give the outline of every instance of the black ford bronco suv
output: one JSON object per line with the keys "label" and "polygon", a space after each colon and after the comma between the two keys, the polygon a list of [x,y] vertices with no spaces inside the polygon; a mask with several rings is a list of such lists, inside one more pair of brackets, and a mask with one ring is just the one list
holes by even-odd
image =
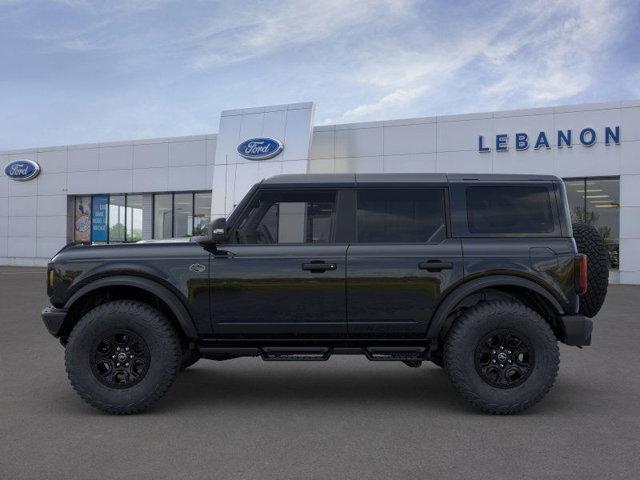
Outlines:
{"label": "black ford bronco suv", "polygon": [[220,218],[211,223],[208,235],[176,242],[67,246],[51,259],[46,276],[51,305],[41,313],[46,327],[66,348],[66,367],[71,384],[84,400],[103,411],[119,414],[141,412],[163,396],[180,371],[201,359],[224,360],[257,355],[268,361],[327,360],[332,354],[362,354],[372,361],[398,361],[415,368],[428,360],[445,369],[452,383],[469,404],[491,414],[519,413],[537,402],[552,388],[559,366],[558,342],[581,347],[591,343],[592,320],[604,301],[608,280],[608,254],[602,239],[593,227],[571,224],[564,183],[555,176],[408,174],[340,174],[332,175],[280,175],[256,184],[227,219]]}

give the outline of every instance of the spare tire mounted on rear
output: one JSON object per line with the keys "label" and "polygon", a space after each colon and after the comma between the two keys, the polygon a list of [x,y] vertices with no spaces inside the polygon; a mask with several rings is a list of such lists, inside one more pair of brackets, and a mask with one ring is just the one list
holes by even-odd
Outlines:
{"label": "spare tire mounted on rear", "polygon": [[580,296],[580,313],[588,317],[593,317],[598,313],[602,306],[608,289],[609,265],[609,255],[603,238],[595,227],[585,224],[573,223],[573,233],[578,252],[588,256],[587,270],[588,276],[587,290],[585,294]]}

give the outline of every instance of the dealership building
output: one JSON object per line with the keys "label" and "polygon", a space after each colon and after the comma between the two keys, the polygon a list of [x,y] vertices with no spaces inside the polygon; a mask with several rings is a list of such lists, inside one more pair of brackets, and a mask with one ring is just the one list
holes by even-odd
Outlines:
{"label": "dealership building", "polygon": [[601,231],[610,251],[612,283],[640,283],[640,100],[607,103],[315,126],[313,102],[223,111],[220,117],[217,134],[24,149],[0,152],[0,265],[42,265],[68,242],[128,242],[198,235],[211,218],[228,215],[252,185],[263,178],[284,173],[380,173],[409,172],[551,174],[565,178],[573,220],[590,223]]}

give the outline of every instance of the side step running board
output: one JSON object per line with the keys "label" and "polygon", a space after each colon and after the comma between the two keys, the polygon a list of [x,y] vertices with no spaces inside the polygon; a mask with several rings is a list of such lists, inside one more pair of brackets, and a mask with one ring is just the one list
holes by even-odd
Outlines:
{"label": "side step running board", "polygon": [[372,361],[418,361],[426,360],[427,354],[427,347],[365,347],[363,350],[368,359]]}
{"label": "side step running board", "polygon": [[325,347],[290,348],[284,347],[265,347],[260,349],[263,360],[268,361],[324,361],[328,359],[332,353],[331,348]]}

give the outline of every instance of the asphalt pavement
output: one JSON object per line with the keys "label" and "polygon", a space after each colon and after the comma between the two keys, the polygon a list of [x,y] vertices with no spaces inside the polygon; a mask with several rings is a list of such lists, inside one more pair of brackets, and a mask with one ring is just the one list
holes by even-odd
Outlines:
{"label": "asphalt pavement", "polygon": [[444,371],[428,363],[415,370],[399,363],[371,362],[359,357],[337,356],[326,362],[266,362],[253,358],[221,362],[201,361],[180,375],[170,391],[152,410],[137,416],[108,416],[88,406],[71,389],[64,370],[64,348],[46,332],[38,313],[47,304],[43,269],[0,267],[0,479],[200,479],[446,479],[627,479],[640,478],[640,286],[612,286],[602,312],[597,316],[591,348],[561,347],[561,369],[554,388],[542,402],[522,415],[505,417],[484,415],[466,407],[448,382]]}

